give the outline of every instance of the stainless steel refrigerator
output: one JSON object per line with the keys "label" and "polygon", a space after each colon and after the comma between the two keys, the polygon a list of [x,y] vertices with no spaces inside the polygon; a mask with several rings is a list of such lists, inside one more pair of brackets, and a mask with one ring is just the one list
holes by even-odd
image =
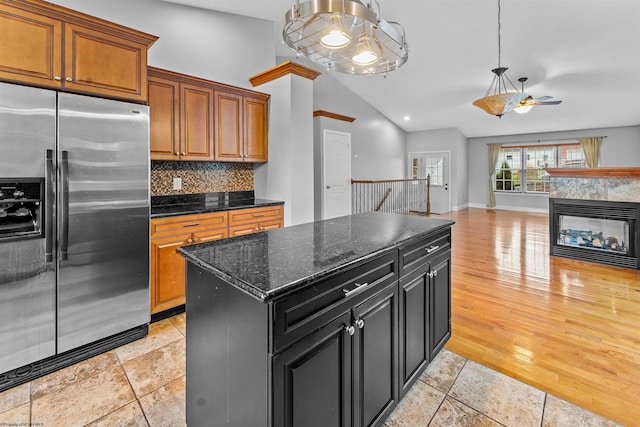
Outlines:
{"label": "stainless steel refrigerator", "polygon": [[100,340],[113,340],[124,331],[147,326],[149,322],[149,119],[148,106],[4,83],[0,84],[0,373],[5,373],[34,363],[51,357],[60,366],[56,356],[84,347],[91,353],[100,352]]}

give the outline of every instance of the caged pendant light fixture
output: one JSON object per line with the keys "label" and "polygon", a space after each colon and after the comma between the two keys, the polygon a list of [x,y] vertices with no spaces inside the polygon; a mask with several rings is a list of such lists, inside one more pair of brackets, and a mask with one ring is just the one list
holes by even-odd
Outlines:
{"label": "caged pendant light fixture", "polygon": [[294,6],[285,15],[285,25],[283,29],[283,40],[296,52],[332,70],[344,73],[357,75],[386,74],[401,67],[408,60],[408,51],[404,28],[396,22],[383,20],[380,16],[380,6],[376,0],[314,0],[303,2],[296,0]]}
{"label": "caged pendant light fixture", "polygon": [[[474,101],[473,105],[478,107],[490,114],[500,117],[513,109],[519,106],[521,101],[530,96],[527,94],[519,91],[511,81],[506,74],[508,67],[501,67],[501,21],[500,23],[501,7],[500,0],[498,0],[498,67],[491,70],[494,74],[493,79],[488,89],[483,97]],[[516,92],[509,92],[506,83],[508,82]]]}

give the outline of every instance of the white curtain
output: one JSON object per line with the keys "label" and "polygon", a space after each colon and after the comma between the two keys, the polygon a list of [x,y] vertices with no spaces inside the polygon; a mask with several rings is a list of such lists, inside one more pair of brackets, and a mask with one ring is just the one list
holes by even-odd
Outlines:
{"label": "white curtain", "polygon": [[489,177],[488,196],[487,207],[495,207],[496,204],[493,185],[493,181],[492,177],[495,172],[496,164],[498,160],[501,144],[488,144],[489,151],[488,167]]}
{"label": "white curtain", "polygon": [[591,168],[598,167],[599,163],[600,145],[601,147],[602,137],[588,137],[586,138],[580,138],[579,141],[585,155],[588,167]]}

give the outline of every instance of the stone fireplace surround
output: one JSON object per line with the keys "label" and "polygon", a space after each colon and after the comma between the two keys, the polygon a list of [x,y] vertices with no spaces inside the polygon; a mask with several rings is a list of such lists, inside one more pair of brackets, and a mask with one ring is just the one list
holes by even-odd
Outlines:
{"label": "stone fireplace surround", "polygon": [[[594,168],[586,169],[564,168],[546,169],[551,178],[549,199],[550,207],[549,212],[551,255],[560,256],[630,268],[640,269],[640,232],[639,228],[640,210],[640,168]],[[600,218],[624,221],[628,222],[629,238],[628,247],[626,253],[575,246],[570,246],[559,244],[560,225],[559,220],[562,215],[590,218]]]}

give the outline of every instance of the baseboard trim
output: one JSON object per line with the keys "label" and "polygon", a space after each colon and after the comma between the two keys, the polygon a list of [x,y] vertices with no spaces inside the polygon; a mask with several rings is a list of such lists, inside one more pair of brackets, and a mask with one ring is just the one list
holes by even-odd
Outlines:
{"label": "baseboard trim", "polygon": [[496,210],[517,211],[522,212],[537,213],[548,214],[549,213],[548,209],[541,209],[521,207],[514,206],[510,206],[498,205],[494,207],[488,207],[483,204],[478,204],[470,203],[468,207],[473,208],[487,209]]}

